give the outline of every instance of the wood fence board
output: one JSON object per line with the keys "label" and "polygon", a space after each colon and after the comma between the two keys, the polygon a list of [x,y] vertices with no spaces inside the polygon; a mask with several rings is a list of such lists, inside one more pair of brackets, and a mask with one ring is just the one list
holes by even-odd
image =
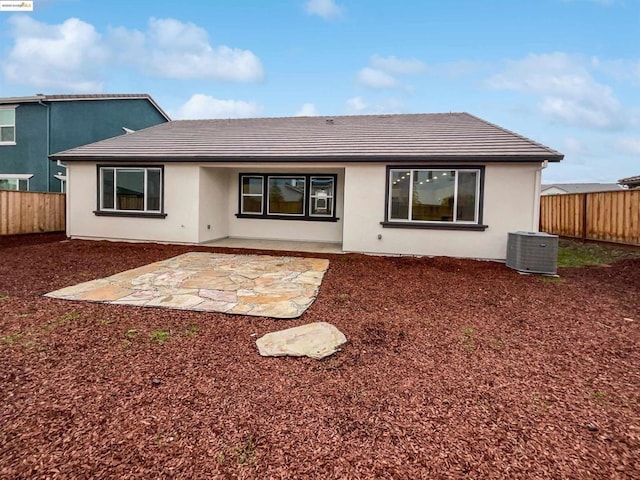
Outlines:
{"label": "wood fence board", "polygon": [[65,230],[65,210],[66,198],[65,194],[55,193],[9,191],[0,191],[0,235],[61,231]]}
{"label": "wood fence board", "polygon": [[640,245],[640,190],[628,191],[599,192],[584,194],[552,195],[541,197],[541,203],[540,230],[557,235],[635,245]]}

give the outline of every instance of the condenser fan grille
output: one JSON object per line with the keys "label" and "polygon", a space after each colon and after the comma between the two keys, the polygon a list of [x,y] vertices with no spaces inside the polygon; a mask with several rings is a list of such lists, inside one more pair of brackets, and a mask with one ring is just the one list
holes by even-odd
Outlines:
{"label": "condenser fan grille", "polygon": [[556,274],[557,268],[558,246],[558,236],[545,233],[533,232],[518,232],[508,233],[507,258],[506,265],[511,268],[523,272],[546,274]]}

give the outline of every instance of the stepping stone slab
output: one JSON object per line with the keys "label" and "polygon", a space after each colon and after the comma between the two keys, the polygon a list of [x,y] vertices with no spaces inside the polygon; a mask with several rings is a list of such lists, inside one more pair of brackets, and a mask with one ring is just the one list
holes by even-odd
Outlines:
{"label": "stepping stone slab", "polygon": [[347,342],[345,335],[334,326],[326,322],[317,322],[269,333],[255,341],[261,356],[305,356],[319,360],[331,355],[340,350],[341,346]]}

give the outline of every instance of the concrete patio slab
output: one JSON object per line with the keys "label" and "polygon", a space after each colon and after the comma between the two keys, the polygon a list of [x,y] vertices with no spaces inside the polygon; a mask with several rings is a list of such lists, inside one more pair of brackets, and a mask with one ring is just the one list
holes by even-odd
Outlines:
{"label": "concrete patio slab", "polygon": [[252,239],[244,238],[227,237],[202,244],[202,246],[264,250],[270,250],[294,252],[344,254],[341,243],[327,242],[297,241]]}
{"label": "concrete patio slab", "polygon": [[70,300],[84,300],[104,303],[208,311],[277,318],[297,318],[312,304],[316,297],[329,261],[324,259],[262,255],[240,255],[198,252],[191,252],[120,273],[112,276],[83,283],[47,293],[48,297]]}

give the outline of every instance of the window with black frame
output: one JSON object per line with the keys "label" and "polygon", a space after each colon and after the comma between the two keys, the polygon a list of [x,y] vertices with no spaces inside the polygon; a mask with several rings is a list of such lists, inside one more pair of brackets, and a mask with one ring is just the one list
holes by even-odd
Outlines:
{"label": "window with black frame", "polygon": [[122,167],[100,166],[99,171],[99,191],[98,212],[103,213],[138,213],[158,214],[162,213],[162,189],[163,171],[161,167]]}
{"label": "window with black frame", "polygon": [[387,219],[389,223],[398,222],[433,223],[478,224],[480,215],[480,199],[481,169],[460,169],[408,168],[399,169],[391,168],[389,172],[389,185]]}
{"label": "window with black frame", "polygon": [[240,188],[239,199],[239,212],[236,216],[244,218],[296,219],[336,221],[335,202],[336,175],[332,174],[241,174],[239,181]]}

